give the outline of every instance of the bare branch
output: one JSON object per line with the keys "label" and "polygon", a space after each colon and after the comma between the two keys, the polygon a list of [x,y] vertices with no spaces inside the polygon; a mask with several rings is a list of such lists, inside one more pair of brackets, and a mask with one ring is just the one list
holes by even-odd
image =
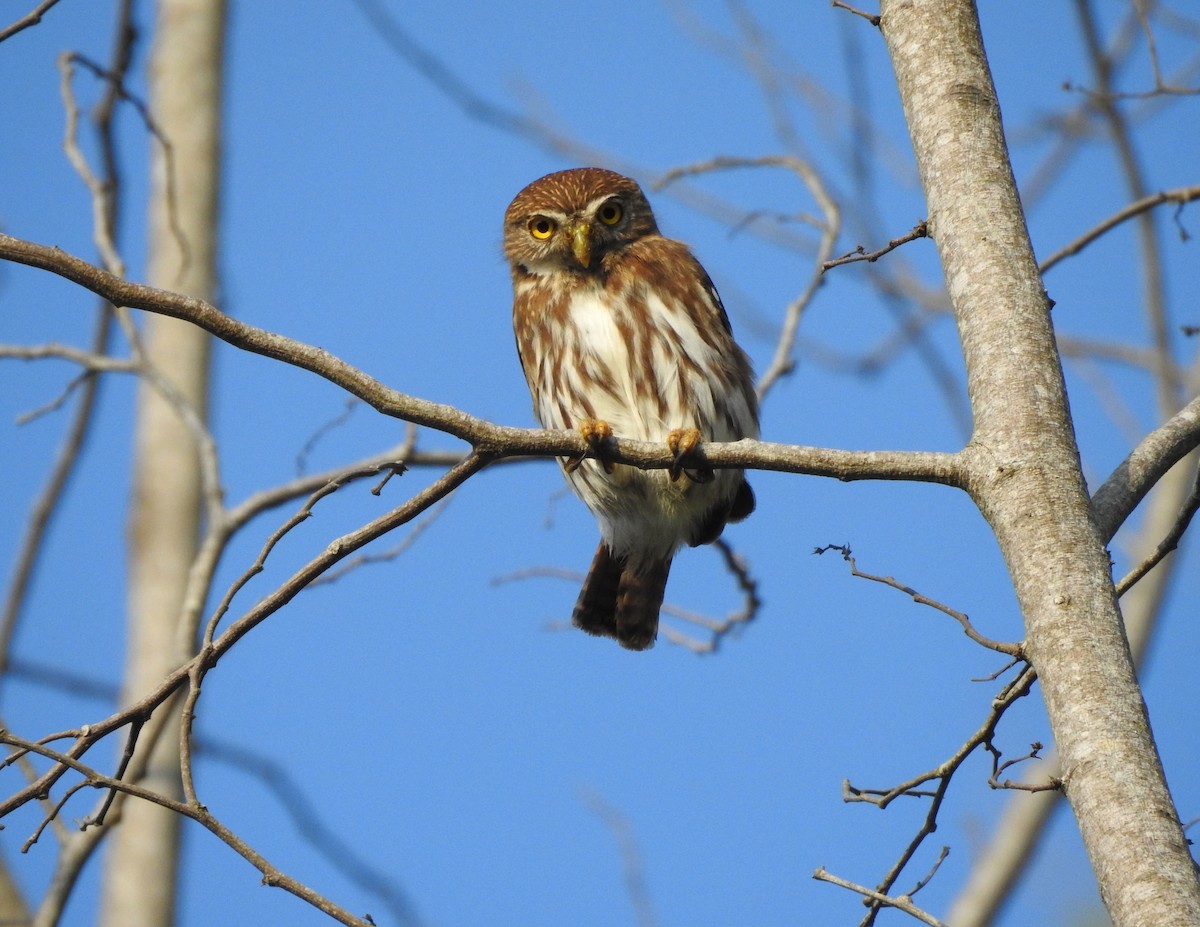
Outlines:
{"label": "bare branch", "polygon": [[852,6],[842,0],[832,0],[831,6],[842,9],[861,17],[865,19],[872,25],[878,28],[881,22],[881,17],[877,14],[872,14],[859,9]]}
{"label": "bare branch", "polygon": [[850,566],[853,576],[888,586],[902,592],[911,597],[915,603],[928,606],[949,616],[959,623],[966,635],[972,640],[986,648],[1018,658],[1023,658],[1021,644],[996,641],[986,637],[976,630],[967,615],[916,591],[893,578],[875,575],[860,571],[849,547],[845,545],[827,545],[814,550],[815,554],[820,555],[831,550],[838,551]]}
{"label": "bare branch", "polygon": [[[1134,144],[1129,120],[1114,100],[1114,67],[1102,44],[1091,0],[1074,0],[1085,48],[1089,58],[1099,93],[1092,101],[1105,123],[1122,171],[1129,196],[1135,200],[1143,200],[1149,193],[1140,155]],[[1137,235],[1142,281],[1142,302],[1153,345],[1165,370],[1173,359],[1173,340],[1168,315],[1162,257],[1153,215],[1144,211],[1137,214]],[[1165,376],[1156,381],[1159,411],[1163,418],[1178,410],[1177,386]]]}
{"label": "bare branch", "polygon": [[[65,252],[0,234],[0,258],[47,270],[79,284],[116,304],[187,320],[236,347],[311,371],[367,402],[381,413],[430,427],[470,442],[490,458],[522,456],[588,456],[595,452],[577,432],[524,429],[496,425],[449,406],[400,393],[323,350],[247,324],[224,314],[203,300],[123,280]],[[958,455],[938,452],[847,451],[745,441],[700,445],[685,463],[722,468],[756,468],[828,476],[844,480],[867,479],[897,479],[939,483],[961,487],[965,482]],[[669,468],[674,459],[667,447],[647,442],[614,440],[603,449],[608,459],[649,469]]]}
{"label": "bare branch", "polygon": [[467,456],[459,453],[416,451],[407,439],[403,445],[349,465],[299,478],[252,495],[239,504],[211,519],[190,570],[188,588],[183,601],[180,637],[187,642],[196,640],[203,609],[207,603],[216,569],[229,540],[253,518],[264,512],[317,491],[328,484],[341,486],[385,472],[391,473],[403,466],[453,467],[463,462]]}
{"label": "bare branch", "polygon": [[[66,843],[69,837],[66,827],[60,819],[48,796],[42,796],[37,800],[43,811],[43,819],[51,821],[55,837],[60,845]],[[18,755],[6,758],[3,762],[3,766],[16,765],[26,780],[32,782],[38,775],[36,769],[30,760],[27,751],[23,751]],[[0,731],[6,730],[8,726],[3,718],[0,718]]]}
{"label": "bare branch", "polygon": [[452,492],[439,501],[421,520],[416,522],[405,537],[391,548],[376,554],[361,554],[347,561],[339,567],[331,570],[309,585],[313,586],[331,584],[338,581],[351,572],[364,566],[394,561],[412,547],[420,537],[443,513],[453,498]]}
{"label": "bare branch", "polygon": [[919,880],[912,890],[908,892],[905,896],[910,898],[916,894],[927,885],[929,884],[949,854],[950,850],[949,846],[943,846],[937,858],[926,875]]}
{"label": "bare branch", "polygon": [[658,921],[648,887],[643,860],[632,825],[624,814],[593,790],[585,790],[580,794],[584,803],[610,830],[617,843],[623,865],[627,891],[634,909],[637,924],[641,927],[656,927]]}
{"label": "bare branch", "polygon": [[274,796],[281,805],[301,838],[335,869],[350,881],[379,898],[397,925],[416,925],[420,923],[413,904],[391,873],[374,867],[359,851],[333,828],[321,820],[321,805],[305,794],[301,786],[282,765],[269,757],[231,744],[206,738],[197,742],[196,749],[203,757],[231,766],[253,777]]}
{"label": "bare branch", "polygon": [[[491,458],[479,453],[471,455],[432,484],[392,511],[335,540],[276,589],[257,603],[200,652],[166,676],[156,688],[137,701],[101,721],[76,731],[63,732],[43,739],[44,743],[67,738],[76,740],[65,754],[75,761],[102,739],[136,719],[146,719],[190,680],[195,684],[194,672],[201,676],[208,671],[246,634],[289,602],[317,576],[370,542],[414,518],[487,465]],[[70,767],[60,763],[39,777],[37,781],[0,801],[0,818],[51,788]]]}
{"label": "bare branch", "polygon": [[864,246],[860,245],[853,251],[835,259],[824,261],[821,266],[822,272],[827,271],[834,267],[857,262],[866,262],[873,263],[902,245],[920,238],[928,237],[928,230],[926,222],[922,220],[909,232],[904,235],[892,239],[883,247],[873,252],[866,252]]}
{"label": "bare branch", "polygon": [[63,146],[68,159],[90,192],[93,206],[93,239],[107,270],[118,276],[124,276],[125,269],[124,263],[117,251],[112,224],[114,213],[112,205],[112,185],[109,178],[100,179],[91,169],[78,144],[79,109],[75,99],[72,84],[76,56],[70,52],[64,52],[57,58],[57,65],[60,71],[60,89],[66,115],[66,125]]}
{"label": "bare branch", "polygon": [[875,910],[881,907],[891,907],[908,914],[931,927],[948,927],[943,922],[914,904],[908,896],[890,896],[886,894],[849,881],[829,873],[824,867],[820,867],[812,873],[815,880],[828,882],[861,895],[872,903]]}
{"label": "bare branch", "polygon": [[1111,539],[1141,500],[1168,470],[1200,445],[1200,397],[1197,397],[1161,426],[1148,434],[1131,452],[1092,496],[1093,515],[1105,539]]}
{"label": "bare branch", "polygon": [[296,457],[295,469],[298,475],[304,474],[307,468],[307,460],[309,455],[326,435],[333,432],[349,421],[355,410],[360,406],[355,397],[345,400],[343,409],[340,413],[317,428],[300,449]]}
{"label": "bare branch", "polygon": [[1140,198],[1107,218],[1041,262],[1040,269],[1043,274],[1066,258],[1077,254],[1093,242],[1121,224],[1150,210],[1164,203],[1175,203],[1181,206],[1200,198],[1200,185],[1194,185],[1159,192]]}
{"label": "bare branch", "polygon": [[762,604],[758,594],[758,584],[744,558],[738,555],[724,538],[719,538],[711,545],[721,554],[727,570],[733,577],[743,596],[742,607],[717,620],[668,605],[663,608],[664,612],[706,628],[710,633],[709,640],[703,641],[676,631],[669,626],[664,626],[663,635],[669,642],[684,646],[697,653],[714,653],[735,628],[744,627],[756,618]]}
{"label": "bare branch", "polygon": [[[114,184],[109,178],[101,182],[93,176],[75,140],[76,109],[71,84],[73,74],[72,65],[77,64],[108,84],[108,92],[99,109],[97,120],[100,124],[102,136],[111,134],[111,112],[116,100],[126,101],[135,109],[147,130],[160,146],[165,166],[164,193],[168,227],[181,256],[181,273],[188,268],[191,259],[189,242],[178,222],[176,185],[173,147],[151,114],[149,106],[125,87],[124,78],[130,59],[132,44],[136,33],[131,26],[127,0],[122,5],[118,30],[118,48],[114,56],[117,63],[113,69],[107,69],[78,52],[64,52],[59,58],[58,65],[62,73],[62,92],[68,115],[68,129],[65,147],[69,158],[91,192],[97,215],[104,200],[111,201]],[[109,270],[123,277],[124,269],[118,258],[115,263],[110,263],[107,257],[117,257],[110,222],[96,220],[97,244]],[[110,168],[114,156],[110,138],[102,141]]]}
{"label": "bare branch", "polygon": [[297,880],[283,873],[215,817],[202,805],[175,800],[144,787],[107,776],[79,761],[73,756],[16,736],[6,731],[0,731],[0,742],[8,744],[53,760],[58,766],[75,771],[84,777],[84,785],[123,793],[161,806],[202,825],[249,862],[262,873],[263,884],[281,888],[295,895],[329,916],[350,927],[372,927],[372,921],[354,916]]}
{"label": "bare branch", "polygon": [[36,345],[0,345],[0,359],[14,359],[29,360],[52,359],[66,360],[76,364],[91,372],[138,372],[139,366],[131,360],[111,356],[97,351],[80,349],[70,345],[49,343]]}
{"label": "bare branch", "polygon": [[1041,751],[1045,748],[1042,743],[1034,741],[1029,752],[1020,756],[1002,761],[1002,754],[989,739],[983,746],[993,757],[993,768],[988,780],[989,786],[994,789],[1006,789],[1034,793],[1048,791],[1061,791],[1062,785],[1061,777],[1051,775],[1040,782],[1031,783],[1017,782],[1007,779],[1000,782],[999,775],[1014,766],[1027,761],[1041,759]]}
{"label": "bare branch", "polygon": [[[45,483],[27,519],[0,619],[0,675],[7,667],[10,646],[47,530],[74,470],[92,423],[100,378],[88,375],[79,380],[79,398]],[[94,235],[112,244],[117,226],[119,181],[112,131],[112,93],[103,97],[94,114],[102,152],[102,181],[88,187],[93,190]],[[131,0],[122,0],[117,9],[117,35],[113,56],[113,71],[119,83],[129,65],[135,35],[131,25]],[[110,341],[114,315],[106,301],[98,307],[89,350],[85,355],[88,371],[95,372],[101,365]],[[67,66],[63,71],[62,91],[68,110],[68,150],[74,143],[74,123],[77,117]],[[5,31],[0,40],[36,22],[58,0],[47,0],[21,22]],[[75,160],[82,165],[85,182],[93,175],[75,145]],[[71,879],[56,883],[64,891],[69,890]],[[63,398],[74,389],[71,383]]]}
{"label": "bare branch", "polygon": [[1176,550],[1180,541],[1200,506],[1200,467],[1198,467],[1194,478],[1192,491],[1185,501],[1175,522],[1168,533],[1156,547],[1154,551],[1125,576],[1116,586],[1117,597],[1122,596],[1170,553]]}
{"label": "bare branch", "polygon": [[59,0],[43,0],[33,10],[0,31],[0,43],[29,27],[39,24],[44,14],[51,8],[59,2]]}
{"label": "bare branch", "polygon": [[[1019,760],[1002,763],[1000,751],[992,744],[996,729],[1008,706],[1028,693],[1036,677],[1031,667],[1026,662],[1022,672],[1004,687],[993,701],[991,710],[984,722],[950,758],[937,766],[888,789],[865,789],[854,786],[849,781],[843,782],[843,799],[848,802],[867,802],[884,808],[898,797],[931,798],[930,806],[920,828],[898,860],[877,886],[876,892],[883,896],[890,891],[925,839],[936,830],[938,814],[950,781],[965,760],[982,745],[993,757],[993,771],[990,781],[993,787],[1012,787],[1033,790],[1059,788],[1058,781],[1036,786],[1020,786],[1009,782],[997,783],[997,774]],[[830,550],[839,551],[849,565],[854,576],[883,584],[909,595],[916,603],[926,605],[954,618],[970,638],[983,646],[1014,657],[1009,666],[1024,661],[1021,645],[993,641],[979,634],[965,614],[921,594],[891,577],[881,577],[860,571],[849,548],[844,545],[830,545],[814,550],[818,555]],[[874,904],[862,925],[872,924],[880,906]],[[932,791],[920,787],[931,782],[937,783]],[[927,879],[918,884],[918,889],[926,883]]]}
{"label": "bare branch", "polygon": [[[843,783],[843,800],[850,802],[867,802],[884,808],[898,797],[929,797],[932,801],[921,826],[902,854],[877,887],[878,892],[885,893],[890,891],[925,839],[936,830],[938,813],[951,780],[966,759],[981,745],[990,745],[1000,720],[1012,703],[1028,694],[1036,677],[1032,668],[1027,663],[1022,672],[1003,689],[993,701],[990,713],[978,730],[948,759],[938,766],[887,790],[861,789],[853,786],[848,781]],[[862,922],[863,927],[872,924],[879,908],[877,904]],[[935,791],[921,790],[920,785],[936,780]],[[998,759],[999,753],[993,750],[993,754]]]}

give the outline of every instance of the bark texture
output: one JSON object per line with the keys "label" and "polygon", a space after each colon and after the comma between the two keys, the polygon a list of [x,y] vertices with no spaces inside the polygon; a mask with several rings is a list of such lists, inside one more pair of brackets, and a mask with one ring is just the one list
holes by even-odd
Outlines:
{"label": "bark texture", "polygon": [[1064,784],[1109,913],[1116,927],[1162,927],[1200,924],[1200,890],[1184,836],[1168,792],[1122,628],[1103,536],[1092,521],[1051,321],[1007,155],[998,103],[984,52],[975,5],[969,0],[893,0],[883,3],[881,26],[891,55],[926,197],[930,232],[938,248],[963,347],[975,427],[970,445],[968,489],[995,532],[1023,611],[1027,653],[1036,668],[1063,769]]}
{"label": "bark texture", "polygon": [[[988,927],[993,923],[1028,866],[1040,842],[1045,827],[1060,804],[1061,793],[1047,791],[1033,794],[1014,793],[990,840],[972,862],[971,875],[958,894],[945,920],[954,927]],[[1141,667],[1160,613],[1180,560],[1171,555],[1122,598],[1124,624],[1135,666]],[[1191,489],[1193,466],[1179,466],[1162,478],[1139,532],[1139,540],[1127,559],[1135,563],[1148,556],[1171,529]],[[1062,771],[1056,754],[1027,769],[1027,781],[1042,781],[1047,777],[1061,778]],[[1105,533],[1116,530],[1112,525]]]}

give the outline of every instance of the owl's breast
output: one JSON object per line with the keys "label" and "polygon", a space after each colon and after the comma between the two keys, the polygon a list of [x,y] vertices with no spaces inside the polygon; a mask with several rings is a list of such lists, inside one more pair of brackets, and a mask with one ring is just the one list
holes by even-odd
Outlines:
{"label": "owl's breast", "polygon": [[586,407],[585,416],[609,422],[616,435],[639,440],[663,440],[682,410],[672,409],[670,385],[678,376],[675,360],[665,356],[661,346],[656,350],[647,337],[647,319],[637,319],[636,308],[613,298],[612,294],[597,287],[581,289],[570,299],[564,361],[578,376],[573,388]]}

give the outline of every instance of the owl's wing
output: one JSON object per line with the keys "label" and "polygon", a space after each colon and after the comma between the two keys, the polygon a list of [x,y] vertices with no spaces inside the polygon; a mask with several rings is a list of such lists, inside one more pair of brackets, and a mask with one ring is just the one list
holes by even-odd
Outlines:
{"label": "owl's wing", "polygon": [[727,333],[732,334],[732,328],[725,308],[715,285],[703,267],[697,261],[697,267],[701,276],[703,285],[718,312],[722,324]]}
{"label": "owl's wing", "polygon": [[536,418],[545,425],[542,419],[538,399],[542,392],[539,380],[538,361],[538,350],[533,341],[534,334],[532,325],[528,320],[531,310],[525,303],[525,297],[516,296],[514,302],[514,338],[520,363],[533,399],[533,410]]}
{"label": "owl's wing", "polygon": [[[515,341],[519,360],[528,384],[533,391],[535,384],[535,372],[531,365],[533,364],[533,353],[532,346],[523,344],[519,333],[515,333]],[[536,390],[534,394],[536,397]]]}

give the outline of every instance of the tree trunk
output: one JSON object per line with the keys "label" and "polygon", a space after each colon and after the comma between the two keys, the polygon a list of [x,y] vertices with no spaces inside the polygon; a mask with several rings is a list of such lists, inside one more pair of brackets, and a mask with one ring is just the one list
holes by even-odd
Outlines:
{"label": "tree trunk", "polygon": [[998,104],[985,57],[975,6],[970,0],[884,0],[881,25],[891,55],[927,201],[929,232],[937,244],[963,347],[975,428],[968,451],[972,464],[970,492],[998,538],[1024,616],[1027,654],[1037,671],[1063,770],[1063,783],[1110,915],[1116,927],[1183,927],[1200,923],[1200,886],[1166,785],[1122,628],[1105,545],[1091,517],[1050,317],[1007,155]]}
{"label": "tree trunk", "polygon": [[[216,222],[219,167],[219,127],[225,0],[159,0],[150,78],[152,111],[170,149],[154,141],[148,282],[212,301],[216,290]],[[183,595],[198,536],[202,509],[202,485],[195,438],[174,406],[143,380],[139,394],[134,485],[130,520],[129,639],[124,691],[126,700],[136,699],[155,685],[186,656],[177,637]],[[164,927],[174,922],[180,816],[147,802],[126,802],[109,849],[101,922],[112,927]],[[206,417],[211,338],[195,326],[157,315],[146,319],[145,344],[148,357],[202,422]],[[168,792],[180,782],[178,741],[168,729],[155,743],[145,775],[155,789]]]}
{"label": "tree trunk", "polygon": [[[985,848],[972,860],[970,877],[959,892],[945,920],[954,927],[990,927],[1029,864],[1055,809],[1060,805],[1060,792],[1014,793]],[[1177,554],[1166,558],[1121,599],[1125,628],[1135,666],[1141,666],[1177,566],[1182,562]],[[1135,564],[1146,558],[1169,532],[1189,494],[1194,480],[1195,460],[1177,466],[1163,478],[1151,498],[1139,532],[1138,543],[1129,551],[1128,560]],[[1062,778],[1061,768],[1055,753],[1026,768],[1027,781],[1044,781],[1045,777]]]}

